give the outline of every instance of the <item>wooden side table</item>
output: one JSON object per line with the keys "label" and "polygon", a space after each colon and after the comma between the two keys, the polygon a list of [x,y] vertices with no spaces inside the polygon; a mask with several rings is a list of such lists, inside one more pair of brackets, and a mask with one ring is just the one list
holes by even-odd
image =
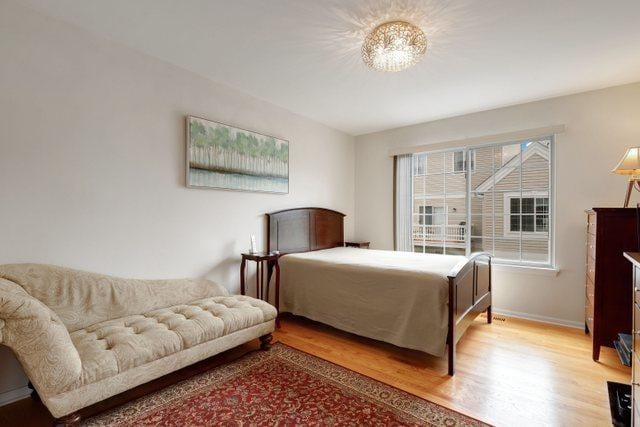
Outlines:
{"label": "wooden side table", "polygon": [[345,242],[345,247],[352,247],[365,249],[369,249],[370,246],[370,242]]}
{"label": "wooden side table", "polygon": [[[276,324],[279,325],[279,299],[280,277],[280,269],[278,261],[279,254],[261,252],[259,253],[242,253],[241,270],[240,274],[241,294],[246,295],[246,283],[245,278],[247,261],[252,261],[256,262],[256,298],[269,302],[268,301],[270,286],[270,280],[275,269],[275,307],[278,312],[278,316],[276,319]],[[264,275],[265,265],[267,268],[266,293],[264,287],[265,278]]]}

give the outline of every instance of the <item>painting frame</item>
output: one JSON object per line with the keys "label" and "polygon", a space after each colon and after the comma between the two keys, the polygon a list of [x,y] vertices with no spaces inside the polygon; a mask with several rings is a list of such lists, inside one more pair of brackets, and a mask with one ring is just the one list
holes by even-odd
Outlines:
{"label": "painting frame", "polygon": [[[290,193],[290,141],[284,138],[267,134],[235,125],[205,118],[193,115],[185,115],[186,126],[185,157],[185,183],[187,188],[233,191],[286,195]],[[283,181],[279,183],[280,188],[243,188],[236,186],[210,184],[194,183],[193,171],[198,170],[198,168],[193,166],[192,149],[192,127],[194,122],[204,122],[208,126],[212,128],[221,128],[226,129],[236,135],[240,133],[262,139],[262,143],[272,140],[280,147],[282,145],[286,146],[286,168],[280,167],[281,172],[287,171],[285,175],[276,178],[256,175],[246,175],[253,178],[268,180],[275,179]],[[242,177],[241,173],[234,175],[239,175]]]}

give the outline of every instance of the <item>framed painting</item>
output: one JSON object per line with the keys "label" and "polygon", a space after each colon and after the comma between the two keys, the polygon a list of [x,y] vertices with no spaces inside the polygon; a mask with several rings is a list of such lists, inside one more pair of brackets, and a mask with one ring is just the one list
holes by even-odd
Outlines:
{"label": "framed painting", "polygon": [[289,193],[289,141],[197,117],[187,116],[187,164],[186,181],[188,187],[201,188],[211,188],[242,191],[264,192],[284,194]]}

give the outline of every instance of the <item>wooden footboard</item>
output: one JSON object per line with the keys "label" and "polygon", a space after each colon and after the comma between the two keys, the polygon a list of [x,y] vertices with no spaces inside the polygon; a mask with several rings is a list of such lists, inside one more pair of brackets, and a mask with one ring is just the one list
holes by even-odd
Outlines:
{"label": "wooden footboard", "polygon": [[456,344],[474,319],[482,312],[487,311],[487,320],[490,324],[492,320],[491,307],[491,255],[483,252],[470,254],[466,263],[462,263],[455,267],[449,274],[448,334],[447,338],[448,354],[448,375],[454,375],[456,358]]}

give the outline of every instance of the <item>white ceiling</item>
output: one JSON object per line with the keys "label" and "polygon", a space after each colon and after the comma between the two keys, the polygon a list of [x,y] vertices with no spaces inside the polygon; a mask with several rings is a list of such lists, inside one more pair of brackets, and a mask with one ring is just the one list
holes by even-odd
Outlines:
{"label": "white ceiling", "polygon": [[[349,1],[305,0],[21,0],[26,4],[40,11],[265,100],[354,135],[544,98],[621,84],[640,80],[640,0],[353,0]],[[376,25],[392,18],[404,18],[422,27],[430,41],[427,56],[414,68],[398,73],[383,73],[368,69],[360,59],[360,46],[365,34]]]}

